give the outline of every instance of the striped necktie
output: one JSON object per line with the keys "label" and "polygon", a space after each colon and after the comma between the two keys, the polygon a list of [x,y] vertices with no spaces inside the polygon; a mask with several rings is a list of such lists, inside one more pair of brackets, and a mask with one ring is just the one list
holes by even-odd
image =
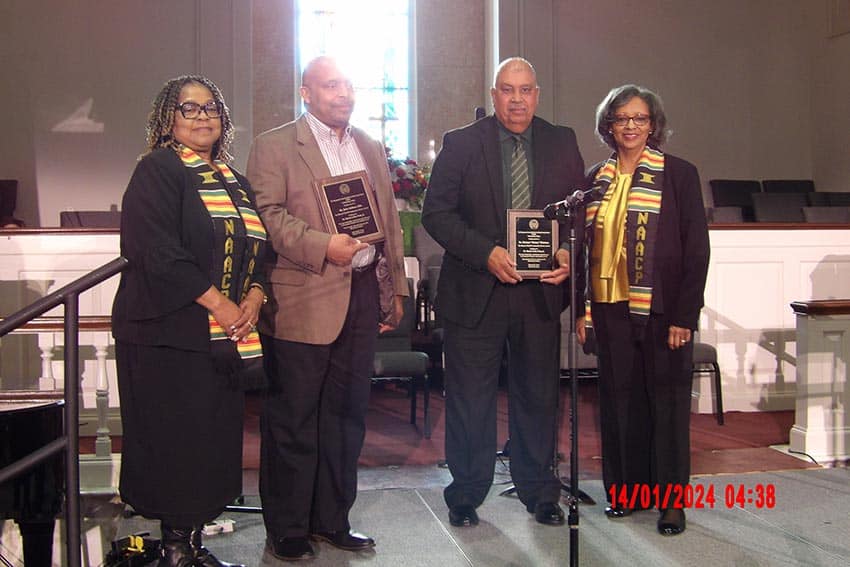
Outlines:
{"label": "striped necktie", "polygon": [[511,208],[518,209],[530,208],[530,190],[528,168],[526,153],[520,136],[513,136],[514,142],[514,148],[511,160],[511,189],[512,201]]}

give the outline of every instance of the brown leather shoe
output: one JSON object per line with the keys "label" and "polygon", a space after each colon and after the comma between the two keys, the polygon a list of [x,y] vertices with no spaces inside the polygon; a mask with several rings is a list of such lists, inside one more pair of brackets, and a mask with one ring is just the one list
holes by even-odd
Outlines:
{"label": "brown leather shoe", "polygon": [[329,543],[335,547],[347,551],[360,551],[373,548],[376,544],[373,538],[355,532],[351,532],[347,530],[342,530],[331,532],[318,532],[311,534],[312,539]]}

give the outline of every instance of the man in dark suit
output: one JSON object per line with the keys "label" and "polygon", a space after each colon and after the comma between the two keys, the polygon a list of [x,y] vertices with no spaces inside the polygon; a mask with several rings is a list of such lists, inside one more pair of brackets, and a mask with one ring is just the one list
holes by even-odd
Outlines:
{"label": "man in dark suit", "polygon": [[522,58],[510,58],[499,65],[491,92],[495,114],[445,134],[441,151],[434,164],[423,210],[422,225],[445,249],[435,305],[444,319],[445,337],[447,416],[446,453],[453,480],[444,493],[452,526],[469,526],[479,523],[475,509],[483,502],[493,481],[496,449],[496,402],[500,363],[506,348],[509,360],[511,472],[520,500],[541,524],[560,525],[565,519],[559,504],[560,482],[554,472],[558,395],[560,315],[566,304],[564,280],[569,276],[568,251],[562,247],[555,255],[553,268],[537,277],[521,277],[507,248],[506,209],[541,209],[548,203],[558,201],[582,186],[584,165],[572,129],[553,125],[534,115],[540,95],[533,66]]}

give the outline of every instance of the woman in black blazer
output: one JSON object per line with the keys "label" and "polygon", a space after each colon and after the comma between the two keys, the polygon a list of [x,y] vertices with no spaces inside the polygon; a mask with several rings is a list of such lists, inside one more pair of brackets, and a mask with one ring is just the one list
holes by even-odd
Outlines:
{"label": "woman in black blazer", "polygon": [[122,276],[113,306],[112,319],[123,431],[120,491],[122,499],[143,516],[161,520],[162,556],[158,566],[228,567],[201,545],[202,528],[241,494],[243,390],[262,380],[261,348],[255,326],[265,295],[261,264],[266,238],[248,181],[227,165],[233,129],[229,113],[218,87],[202,76],[183,76],[166,82],[155,100],[147,125],[148,149],[136,167],[123,198],[120,248],[130,264]]}
{"label": "woman in black blazer", "polygon": [[665,114],[659,96],[647,89],[630,84],[613,89],[597,108],[597,135],[614,150],[610,158],[592,168],[588,181],[593,189],[594,200],[587,205],[582,249],[589,273],[578,275],[583,297],[579,297],[577,315],[582,315],[586,297],[590,312],[577,319],[578,342],[585,343],[588,325],[594,329],[598,351],[603,479],[610,505],[604,510],[609,519],[623,518],[635,510],[659,507],[658,532],[675,536],[685,530],[685,514],[677,498],[688,484],[690,471],[689,424],[693,339],[701,309],[709,259],[709,239],[698,173],[693,164],[659,150],[667,135]]}

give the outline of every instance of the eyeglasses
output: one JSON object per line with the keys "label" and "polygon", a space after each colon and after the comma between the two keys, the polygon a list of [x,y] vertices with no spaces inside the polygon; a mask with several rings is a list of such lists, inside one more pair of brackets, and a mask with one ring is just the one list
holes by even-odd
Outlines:
{"label": "eyeglasses", "polygon": [[175,107],[177,108],[185,119],[195,119],[199,117],[202,110],[206,114],[208,118],[219,118],[222,113],[222,104],[219,102],[210,102],[204,105],[193,102],[185,102]]}
{"label": "eyeglasses", "polygon": [[611,118],[611,122],[618,127],[625,127],[632,120],[637,127],[646,127],[650,122],[652,117],[645,115],[638,115],[630,117],[628,116],[619,115]]}

